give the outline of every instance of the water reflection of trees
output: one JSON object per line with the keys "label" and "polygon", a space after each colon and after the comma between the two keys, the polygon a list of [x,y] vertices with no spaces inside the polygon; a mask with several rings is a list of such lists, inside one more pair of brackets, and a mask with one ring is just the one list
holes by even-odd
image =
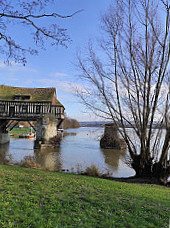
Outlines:
{"label": "water reflection of trees", "polygon": [[60,148],[51,149],[47,148],[46,149],[36,150],[34,150],[35,159],[37,166],[38,166],[43,169],[54,171],[60,171],[62,170],[62,166],[61,155]]}
{"label": "water reflection of trees", "polygon": [[109,170],[115,171],[118,170],[119,166],[119,161],[121,157],[125,157],[126,153],[126,150],[122,150],[106,149],[101,149],[102,152],[104,156],[105,164],[108,166]]}
{"label": "water reflection of trees", "polygon": [[74,132],[65,132],[61,135],[64,137],[69,136],[76,136],[78,134]]}

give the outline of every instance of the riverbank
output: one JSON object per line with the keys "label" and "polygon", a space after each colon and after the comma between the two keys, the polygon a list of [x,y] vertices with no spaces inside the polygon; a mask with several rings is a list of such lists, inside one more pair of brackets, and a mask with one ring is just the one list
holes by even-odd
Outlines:
{"label": "riverbank", "polygon": [[168,227],[170,209],[168,206],[168,188],[161,186],[124,183],[84,176],[69,174],[58,173],[47,171],[31,169],[13,166],[0,165],[0,226],[3,227],[86,227],[160,227]]}
{"label": "riverbank", "polygon": [[19,137],[23,138],[27,138],[27,135],[30,134],[31,131],[30,128],[15,128],[10,132],[10,136],[16,138],[21,138]]}

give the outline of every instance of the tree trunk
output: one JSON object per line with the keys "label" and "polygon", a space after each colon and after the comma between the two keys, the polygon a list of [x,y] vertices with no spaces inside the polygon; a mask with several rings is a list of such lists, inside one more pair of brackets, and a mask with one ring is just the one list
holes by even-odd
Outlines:
{"label": "tree trunk", "polygon": [[141,155],[135,155],[133,159],[132,164],[131,164],[133,169],[134,169],[136,173],[136,177],[139,178],[153,178],[157,180],[157,182],[161,183],[162,184],[166,184],[168,183],[168,179],[170,175],[170,166],[169,162],[166,162],[166,165],[158,163],[153,164],[153,163],[152,159],[148,160],[147,159],[143,159],[142,160]]}
{"label": "tree trunk", "polygon": [[167,161],[166,166],[160,163],[156,163],[153,165],[152,174],[153,177],[159,180],[159,182],[163,184],[167,184],[168,183],[168,179],[170,175],[170,164],[168,164],[169,162],[168,163]]}
{"label": "tree trunk", "polygon": [[136,177],[145,178],[151,178],[152,176],[152,163],[151,159],[149,160],[141,158],[141,155],[135,155],[134,159],[133,157],[132,167],[135,171],[136,173]]}

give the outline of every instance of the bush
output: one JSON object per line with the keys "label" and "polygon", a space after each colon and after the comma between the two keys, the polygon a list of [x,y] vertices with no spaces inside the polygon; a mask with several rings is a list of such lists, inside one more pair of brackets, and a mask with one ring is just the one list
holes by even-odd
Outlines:
{"label": "bush", "polygon": [[102,175],[100,170],[97,166],[96,168],[96,165],[92,164],[91,166],[86,168],[85,173],[86,175],[91,176],[97,177]]}
{"label": "bush", "polygon": [[28,155],[30,156],[25,156],[23,160],[20,162],[20,166],[22,167],[31,168],[39,168],[39,167],[36,162],[36,160],[34,156],[32,156]]}
{"label": "bush", "polygon": [[57,135],[49,139],[49,144],[55,147],[58,147],[60,144],[62,137],[61,139],[61,135]]}

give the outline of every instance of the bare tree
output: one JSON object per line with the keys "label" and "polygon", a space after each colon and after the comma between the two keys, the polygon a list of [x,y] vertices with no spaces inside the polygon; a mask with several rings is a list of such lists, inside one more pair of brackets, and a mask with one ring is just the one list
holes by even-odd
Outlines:
{"label": "bare tree", "polygon": [[[170,111],[169,107],[170,81],[169,67],[170,47],[170,15],[169,17],[170,6],[169,1],[157,0],[141,0],[137,1],[133,0],[123,1],[125,0],[119,0],[111,6],[106,14],[102,18],[103,25],[102,27],[105,33],[104,37],[100,44],[99,54],[94,49],[93,45],[89,43],[88,57],[83,59],[79,54],[78,59],[81,72],[81,79],[85,81],[86,88],[83,92],[79,92],[79,96],[85,105],[97,115],[113,121],[119,127],[119,131],[121,135],[126,142],[130,157],[130,164],[135,171],[137,177],[155,177],[162,181],[166,182],[169,176],[170,170],[168,155],[170,146]],[[132,127],[133,131],[133,136],[126,127],[127,125]]]}
{"label": "bare tree", "polygon": [[[45,10],[48,6],[52,4],[53,0],[32,0],[28,1],[20,0],[16,1],[6,0],[0,0],[0,52],[6,56],[6,61],[8,62],[12,61],[19,62],[25,65],[26,61],[26,53],[33,54],[38,54],[37,46],[38,47],[44,48],[44,43],[48,38],[51,42],[51,45],[62,46],[66,46],[70,38],[67,34],[67,30],[63,28],[60,28],[57,22],[57,18],[62,18],[62,19],[70,17],[79,12],[78,11],[70,15],[64,16],[59,14],[55,12],[50,13],[46,13]],[[11,25],[24,26],[30,31],[32,37],[37,47],[33,48],[27,46],[25,47],[16,41],[15,38],[10,35],[9,29]],[[50,21],[48,25],[42,26],[43,22],[51,18],[55,18],[55,22],[53,25]],[[23,39],[27,34],[23,34]]]}

